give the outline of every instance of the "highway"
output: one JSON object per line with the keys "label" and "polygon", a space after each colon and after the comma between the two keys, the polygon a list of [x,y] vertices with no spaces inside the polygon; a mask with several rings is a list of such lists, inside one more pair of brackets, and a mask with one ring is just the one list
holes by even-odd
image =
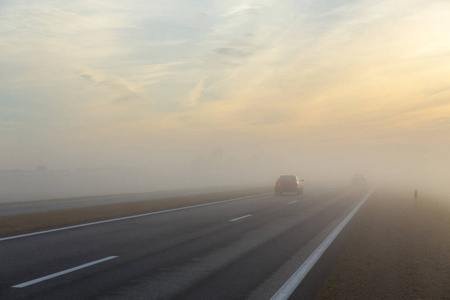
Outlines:
{"label": "highway", "polygon": [[[367,190],[344,187],[329,189],[318,187],[307,189],[302,196],[292,195],[277,196],[270,194],[240,198],[213,204],[192,207],[86,226],[28,236],[0,240],[0,299],[271,299],[338,225],[371,193]],[[320,286],[320,280],[306,286],[314,291]],[[295,295],[300,295],[303,291],[296,290]]]}

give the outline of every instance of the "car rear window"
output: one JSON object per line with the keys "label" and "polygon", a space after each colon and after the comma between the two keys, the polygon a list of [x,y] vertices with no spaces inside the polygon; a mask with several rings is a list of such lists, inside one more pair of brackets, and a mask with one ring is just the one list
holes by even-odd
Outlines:
{"label": "car rear window", "polygon": [[296,182],[297,180],[296,176],[294,175],[282,175],[281,177],[280,175],[279,181],[282,182]]}

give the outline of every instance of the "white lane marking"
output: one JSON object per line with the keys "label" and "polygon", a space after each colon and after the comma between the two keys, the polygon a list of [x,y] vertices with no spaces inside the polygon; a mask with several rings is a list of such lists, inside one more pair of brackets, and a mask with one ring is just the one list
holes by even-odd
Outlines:
{"label": "white lane marking", "polygon": [[237,221],[248,217],[252,216],[252,214],[248,214],[248,215],[243,216],[229,220],[231,222]]}
{"label": "white lane marking", "polygon": [[13,286],[11,287],[14,288],[22,288],[38,283],[57,277],[76,271],[85,268],[89,267],[93,265],[97,264],[113,259],[117,258],[119,256],[110,256],[105,258],[88,263],[72,268],[59,272],[52,274],[36,279],[23,283]]}
{"label": "white lane marking", "polygon": [[89,226],[106,223],[113,222],[130,219],[147,216],[166,213],[176,211],[190,209],[200,207],[213,205],[242,200],[252,198],[268,195],[272,195],[272,193],[263,193],[265,194],[260,194],[242,197],[225,200],[220,201],[201,204],[190,206],[182,207],[147,213],[118,218],[110,219],[106,220],[87,223],[76,225],[58,228],[49,230],[41,231],[13,236],[8,237],[0,238],[0,242],[3,241],[25,237],[43,234],[59,231],[72,229],[76,228]]}
{"label": "white lane marking", "polygon": [[295,201],[292,201],[286,204],[288,204],[289,205],[297,202],[297,200],[293,200]]}
{"label": "white lane marking", "polygon": [[373,188],[358,204],[349,214],[329,235],[315,250],[304,262],[297,270],[285,283],[271,298],[270,300],[283,300],[288,299],[305,277],[322,255],[328,248],[335,239],[360,208],[366,201],[376,188]]}

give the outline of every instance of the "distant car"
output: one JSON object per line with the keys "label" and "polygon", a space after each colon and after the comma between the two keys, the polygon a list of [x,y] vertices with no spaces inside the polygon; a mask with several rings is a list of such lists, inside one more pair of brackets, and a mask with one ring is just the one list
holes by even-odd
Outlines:
{"label": "distant car", "polygon": [[275,195],[282,195],[284,192],[289,193],[303,194],[303,178],[301,181],[297,176],[293,175],[281,175],[278,179],[275,185]]}
{"label": "distant car", "polygon": [[365,186],[367,183],[365,176],[362,174],[355,174],[352,179],[352,184],[355,186]]}

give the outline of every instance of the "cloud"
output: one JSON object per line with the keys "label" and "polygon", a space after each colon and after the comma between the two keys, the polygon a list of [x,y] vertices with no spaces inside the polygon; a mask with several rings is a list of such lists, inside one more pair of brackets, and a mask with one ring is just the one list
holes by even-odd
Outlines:
{"label": "cloud", "polygon": [[106,92],[112,94],[115,102],[125,102],[136,98],[139,96],[140,92],[138,87],[122,78],[118,77],[111,77],[102,76],[97,73],[85,69],[78,75],[82,78],[88,81],[93,83],[102,89]]}
{"label": "cloud", "polygon": [[205,83],[205,79],[203,79],[199,81],[191,91],[189,94],[189,96],[188,100],[186,104],[187,107],[193,107],[197,105],[201,97],[205,90],[204,83]]}
{"label": "cloud", "polygon": [[221,55],[228,56],[232,57],[239,58],[247,57],[251,55],[251,52],[246,52],[239,50],[227,47],[222,47],[217,49],[216,48],[216,52]]}
{"label": "cloud", "polygon": [[231,7],[232,8],[223,15],[227,17],[228,17],[244,13],[245,14],[249,14],[257,13],[259,9],[257,7],[249,5],[250,4],[238,4],[237,6]]}
{"label": "cloud", "polygon": [[[220,131],[223,143],[232,143],[240,138],[248,143],[264,142],[276,137],[279,147],[287,145],[299,132],[306,141],[321,138],[337,141],[367,137],[379,138],[392,132],[401,134],[418,130],[423,122],[435,122],[447,112],[447,83],[450,45],[444,39],[449,22],[443,13],[448,6],[446,1],[333,1],[245,1],[210,2],[199,5],[177,0],[156,3],[132,0],[126,3],[117,1],[60,3],[42,1],[37,4],[11,1],[0,13],[0,62],[2,66],[0,99],[15,99],[7,104],[25,124],[35,124],[33,134],[46,136],[56,144],[70,134],[69,144],[83,141],[119,144],[128,138],[147,143],[170,136],[170,142],[189,147],[189,138],[200,138],[206,144],[215,138]],[[37,121],[39,115],[49,123],[45,127]]]}
{"label": "cloud", "polygon": [[450,90],[450,86],[445,86],[447,87],[442,87],[438,89],[426,94],[426,96],[434,96],[445,92],[449,92]]}

